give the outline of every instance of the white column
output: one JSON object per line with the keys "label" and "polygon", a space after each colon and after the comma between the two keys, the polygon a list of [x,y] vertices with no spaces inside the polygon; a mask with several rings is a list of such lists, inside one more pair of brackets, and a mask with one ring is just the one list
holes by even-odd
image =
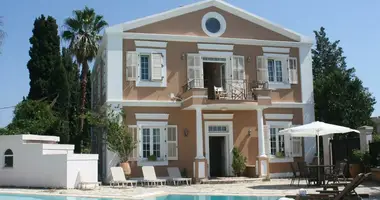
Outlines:
{"label": "white column", "polygon": [[265,142],[264,131],[264,127],[263,116],[262,109],[257,109],[257,124],[258,134],[259,152],[259,157],[266,157],[265,150]]}
{"label": "white column", "polygon": [[202,109],[198,107],[196,109],[195,107],[196,113],[196,146],[197,148],[196,159],[203,159],[205,158],[203,154],[203,128],[202,123],[203,125],[202,118]]}

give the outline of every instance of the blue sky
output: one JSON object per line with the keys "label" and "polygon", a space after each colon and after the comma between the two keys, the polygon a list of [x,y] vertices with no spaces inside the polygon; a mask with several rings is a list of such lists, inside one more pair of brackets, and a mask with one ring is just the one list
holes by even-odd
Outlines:
{"label": "blue sky", "polygon": [[[339,39],[347,57],[347,62],[350,67],[355,67],[357,76],[363,80],[364,86],[368,88],[380,102],[380,90],[378,85],[380,70],[379,62],[373,60],[379,56],[380,36],[380,0],[369,0],[364,2],[340,0],[322,0],[316,1],[294,0],[289,1],[275,0],[226,0],[230,3],[304,35],[313,36],[312,31],[324,26],[329,36],[333,40]],[[5,29],[7,33],[0,57],[0,107],[14,106],[29,92],[29,75],[26,65],[29,59],[28,51],[30,46],[29,39],[32,35],[33,21],[42,14],[50,15],[57,19],[58,26],[62,27],[63,20],[71,15],[73,9],[82,9],[86,5],[95,9],[98,14],[102,14],[111,26],[116,24],[157,13],[191,3],[197,2],[197,0],[114,0],[110,1],[98,0],[68,0],[62,1],[40,0],[1,0],[0,15],[4,17]],[[7,125],[11,121],[13,109],[0,110],[0,127]],[[378,103],[375,107],[374,117],[380,115],[380,103]]]}

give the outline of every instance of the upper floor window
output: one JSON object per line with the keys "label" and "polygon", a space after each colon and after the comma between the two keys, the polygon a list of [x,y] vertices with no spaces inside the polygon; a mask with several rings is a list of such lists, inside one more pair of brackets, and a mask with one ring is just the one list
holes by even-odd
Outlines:
{"label": "upper floor window", "polygon": [[269,82],[283,82],[283,71],[282,66],[283,68],[282,61],[278,59],[268,59],[268,76]]}
{"label": "upper floor window", "polygon": [[4,167],[13,167],[13,153],[11,149],[7,149],[4,154]]}
{"label": "upper floor window", "polygon": [[281,88],[286,89],[286,88],[290,89],[290,84],[298,84],[297,60],[296,58],[290,57],[283,57],[269,56],[271,57],[265,56],[257,56],[257,81],[264,83],[269,83],[269,87],[273,89]]}
{"label": "upper floor window", "polygon": [[129,81],[136,81],[136,87],[166,87],[166,60],[165,56],[166,54],[166,50],[160,49],[139,49],[138,47],[137,51],[128,51],[126,57],[126,79]]}
{"label": "upper floor window", "polygon": [[141,80],[147,81],[150,80],[149,72],[150,64],[149,59],[150,61],[150,56],[148,55],[141,55],[140,58],[140,62],[141,76]]}

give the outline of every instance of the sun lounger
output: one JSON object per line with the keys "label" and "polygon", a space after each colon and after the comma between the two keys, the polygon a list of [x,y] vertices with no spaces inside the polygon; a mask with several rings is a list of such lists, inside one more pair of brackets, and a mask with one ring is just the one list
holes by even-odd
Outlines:
{"label": "sun lounger", "polygon": [[363,181],[371,175],[370,173],[366,174],[360,174],[356,177],[354,179],[351,183],[347,184],[343,190],[342,191],[336,190],[328,190],[330,191],[324,190],[320,192],[322,193],[310,194],[305,195],[307,196],[293,195],[286,195],[287,198],[302,199],[329,199],[340,200],[347,196],[350,197],[354,197],[350,199],[352,199],[362,197],[368,197],[368,195],[359,195],[355,192],[355,188],[359,186]]}
{"label": "sun lounger", "polygon": [[178,167],[168,167],[167,170],[170,178],[169,180],[175,185],[179,185],[177,184],[182,182],[187,183],[185,184],[189,185],[191,184],[191,180],[193,179],[189,178],[182,178],[181,173],[180,175],[180,171]]}
{"label": "sun lounger", "polygon": [[[355,190],[358,186],[364,182],[371,174],[372,173],[369,173],[365,174],[360,174],[354,178],[354,180],[345,186],[345,188],[341,191],[338,190],[338,187],[334,187],[334,190],[318,190],[317,192],[323,193],[324,194],[328,193],[333,194],[337,194],[339,197],[340,195],[347,196],[347,195],[354,196],[358,196],[358,195]],[[336,186],[338,186],[337,184]]]}
{"label": "sun lounger", "polygon": [[126,180],[124,172],[122,168],[120,167],[111,167],[111,172],[112,180],[110,181],[110,185],[113,186],[118,185],[116,186],[120,186],[120,183],[123,187],[124,185],[129,186],[137,186],[137,183],[139,183],[135,180]]}
{"label": "sun lounger", "polygon": [[142,182],[143,182],[144,185],[146,185],[150,186],[151,184],[156,185],[160,184],[161,185],[165,185],[166,183],[166,179],[157,179],[154,168],[153,166],[143,166],[142,169],[144,178]]}

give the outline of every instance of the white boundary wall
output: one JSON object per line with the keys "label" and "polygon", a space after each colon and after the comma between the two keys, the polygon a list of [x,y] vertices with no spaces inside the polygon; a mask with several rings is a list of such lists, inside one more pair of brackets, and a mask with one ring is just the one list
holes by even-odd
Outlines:
{"label": "white boundary wall", "polygon": [[[98,155],[94,154],[73,154],[74,146],[70,145],[50,144],[59,141],[59,137],[28,135],[13,135],[11,136],[0,136],[0,186],[31,187],[58,188],[77,188],[79,182],[98,182]],[[4,154],[7,149],[13,150],[13,167],[4,167]]]}

